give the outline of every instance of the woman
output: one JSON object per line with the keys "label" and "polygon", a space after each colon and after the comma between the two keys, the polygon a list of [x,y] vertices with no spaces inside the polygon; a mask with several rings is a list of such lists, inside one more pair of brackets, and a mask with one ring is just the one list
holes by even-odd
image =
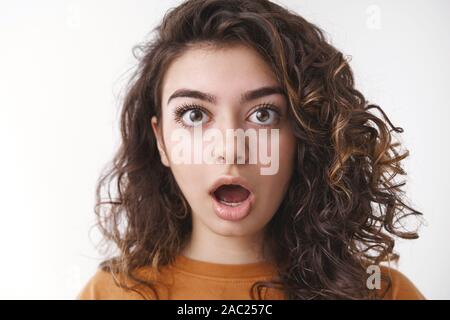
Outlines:
{"label": "woman", "polygon": [[[267,0],[189,0],[170,11],[156,29],[157,37],[142,47],[143,55],[124,102],[121,120],[122,143],[109,171],[104,174],[98,183],[96,212],[104,240],[118,247],[118,254],[104,262],[78,295],[79,299],[425,299],[405,274],[379,263],[399,260],[393,250],[395,236],[405,239],[416,239],[418,233],[398,230],[396,223],[408,215],[417,217],[423,214],[403,203],[401,185],[391,179],[397,174],[405,174],[400,163],[409,153],[400,154],[388,125],[397,133],[403,130],[393,126],[380,107],[368,103],[354,85],[352,72],[342,53],[325,41],[321,30],[295,13]],[[239,128],[250,134],[240,144],[231,139],[205,139],[205,135],[227,137],[227,130],[237,134]],[[117,196],[101,198],[104,186],[116,188]],[[371,108],[381,112],[383,119],[372,113]],[[265,148],[270,156],[254,151]],[[182,145],[178,138],[188,138]]]}

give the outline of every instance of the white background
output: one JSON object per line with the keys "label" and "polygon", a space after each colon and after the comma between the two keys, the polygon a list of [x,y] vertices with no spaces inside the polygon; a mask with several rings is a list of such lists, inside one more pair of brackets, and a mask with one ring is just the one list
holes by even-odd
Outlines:
{"label": "white background", "polygon": [[[1,0],[0,5],[0,143],[2,150],[0,159],[1,228],[0,299],[73,299],[94,272],[102,257],[94,247],[100,237],[95,228],[89,232],[94,222],[94,194],[96,182],[101,169],[111,158],[118,143],[118,126],[120,101],[125,83],[135,62],[131,52],[132,46],[144,40],[170,7],[177,5],[180,1],[121,1]],[[408,182],[405,190],[414,208],[424,212],[427,225],[422,227],[420,240],[400,241],[396,247],[401,256],[399,267],[429,299],[450,299],[450,251],[447,246],[450,241],[450,212],[447,205],[449,188],[448,145],[450,50],[450,1],[368,1],[364,0],[326,1],[276,1],[289,7],[324,29],[334,45],[351,58],[357,86],[370,101],[379,105],[386,111],[395,125],[403,128],[402,141],[411,154],[405,162]]]}

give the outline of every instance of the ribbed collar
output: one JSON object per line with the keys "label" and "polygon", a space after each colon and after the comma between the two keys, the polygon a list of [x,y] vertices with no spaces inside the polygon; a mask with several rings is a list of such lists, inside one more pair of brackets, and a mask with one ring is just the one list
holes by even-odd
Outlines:
{"label": "ribbed collar", "polygon": [[249,278],[273,276],[276,274],[276,269],[274,265],[266,261],[244,264],[229,264],[215,263],[192,259],[179,253],[172,266],[176,269],[193,274],[201,276],[221,278]]}

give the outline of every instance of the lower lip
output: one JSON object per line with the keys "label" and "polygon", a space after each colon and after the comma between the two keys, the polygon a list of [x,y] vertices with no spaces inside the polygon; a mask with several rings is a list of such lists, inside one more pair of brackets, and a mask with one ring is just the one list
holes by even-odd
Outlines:
{"label": "lower lip", "polygon": [[238,221],[244,219],[250,213],[254,197],[251,192],[248,197],[242,202],[238,205],[233,207],[220,202],[214,195],[211,195],[213,206],[214,211],[219,218],[230,221]]}

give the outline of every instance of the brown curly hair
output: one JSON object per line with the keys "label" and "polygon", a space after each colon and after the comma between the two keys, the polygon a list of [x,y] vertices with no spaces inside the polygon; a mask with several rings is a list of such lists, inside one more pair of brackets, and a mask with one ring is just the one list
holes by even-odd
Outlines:
{"label": "brown curly hair", "polygon": [[[105,244],[114,245],[119,254],[100,263],[102,270],[123,274],[156,292],[155,282],[137,276],[133,271],[148,265],[158,270],[173,261],[189,238],[192,225],[190,207],[180,190],[169,168],[162,165],[150,123],[151,116],[161,117],[161,83],[168,66],[190,46],[206,44],[222,47],[240,43],[253,47],[272,68],[288,99],[290,120],[297,140],[295,166],[289,189],[280,207],[268,225],[265,241],[274,254],[279,276],[278,280],[256,282],[251,289],[251,296],[254,300],[264,286],[281,288],[287,299],[367,299],[380,298],[366,287],[366,266],[386,261],[398,261],[399,255],[393,252],[396,236],[406,239],[418,238],[417,231],[400,230],[399,221],[410,215],[417,217],[423,215],[406,204],[401,187],[406,183],[394,183],[396,174],[406,175],[400,163],[410,152],[399,152],[401,144],[393,141],[393,131],[400,133],[404,130],[393,125],[380,107],[367,102],[362,94],[355,88],[352,70],[343,54],[327,42],[322,30],[290,10],[266,0],[188,0],[167,12],[160,25],[151,31],[157,33],[153,39],[137,46],[138,67],[131,78],[121,113],[121,144],[114,157],[98,180],[95,211]],[[122,287],[142,293],[134,287],[119,283]],[[370,109],[377,109],[384,119],[373,114]],[[111,187],[116,187],[116,196],[111,196]],[[107,188],[107,197],[103,197],[103,189]]]}

